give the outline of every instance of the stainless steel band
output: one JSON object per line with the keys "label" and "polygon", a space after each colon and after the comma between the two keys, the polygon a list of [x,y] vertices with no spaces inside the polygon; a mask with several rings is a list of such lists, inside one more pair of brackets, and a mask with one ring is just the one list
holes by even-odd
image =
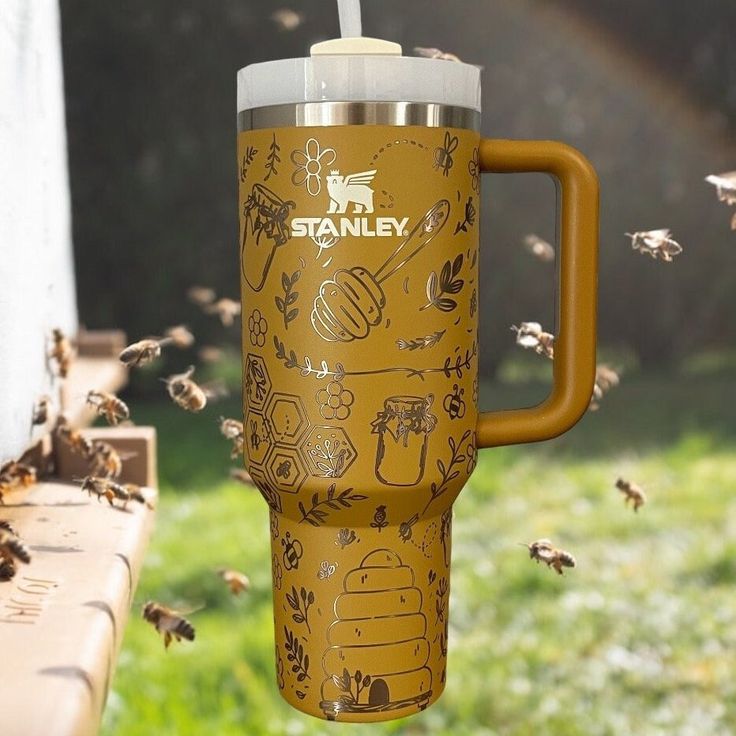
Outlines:
{"label": "stainless steel band", "polygon": [[480,131],[480,112],[472,109],[434,103],[394,102],[381,101],[361,102],[322,102],[295,103],[250,109],[239,112],[237,116],[238,132],[251,130],[286,127],[317,127],[355,125],[413,126],[458,128]]}

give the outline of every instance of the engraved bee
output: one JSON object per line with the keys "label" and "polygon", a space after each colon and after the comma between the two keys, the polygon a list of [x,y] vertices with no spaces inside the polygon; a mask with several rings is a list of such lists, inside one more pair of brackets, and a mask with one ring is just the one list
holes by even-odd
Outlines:
{"label": "engraved bee", "polygon": [[251,446],[254,450],[258,450],[261,442],[261,438],[258,432],[258,426],[256,421],[252,420],[250,422],[251,431],[250,438],[250,442]]}
{"label": "engraved bee", "polygon": [[49,356],[55,364],[58,375],[62,378],[66,378],[73,360],[74,354],[70,340],[59,327],[52,330],[52,344]]}
{"label": "engraved bee", "polygon": [[446,412],[447,412],[451,419],[455,419],[464,417],[466,409],[466,404],[462,397],[464,394],[464,388],[459,388],[458,384],[454,384],[452,392],[448,393],[445,397],[443,405]]}
{"label": "engraved bee", "polygon": [[356,541],[357,537],[355,531],[347,528],[341,528],[337,534],[337,538],[335,542],[335,546],[340,546],[342,549]]}
{"label": "engraved bee", "polygon": [[419,514],[415,514],[407,521],[402,522],[399,527],[399,535],[402,541],[406,542],[412,539],[413,533],[413,526],[418,522],[419,518]]}
{"label": "engraved bee", "polygon": [[672,262],[675,256],[683,252],[683,247],[672,238],[671,230],[666,228],[657,230],[636,232],[626,234],[631,240],[632,249],[636,250],[640,253],[650,255],[654,260],[659,259],[666,262]]}
{"label": "engraved bee", "polygon": [[232,594],[236,596],[243,592],[247,592],[250,587],[250,582],[248,577],[244,574],[235,570],[222,568],[218,570],[218,574],[228,586]]}
{"label": "engraved bee", "polygon": [[231,459],[234,459],[243,453],[244,437],[244,429],[243,422],[235,419],[219,417],[220,429],[223,436],[233,442],[233,446],[231,452]]}
{"label": "engraved bee", "polygon": [[459,141],[457,136],[451,136],[450,132],[446,130],[443,145],[436,148],[434,155],[434,164],[433,168],[436,170],[442,169],[443,176],[447,176],[454,163],[452,155],[459,145]]}
{"label": "engraved bee", "polygon": [[193,381],[191,377],[195,370],[194,366],[189,366],[189,368],[183,373],[170,376],[166,379],[162,379],[166,384],[169,395],[176,404],[187,411],[194,412],[202,411],[207,406],[207,394],[200,386]]}
{"label": "engraved bee", "polygon": [[69,447],[73,453],[82,457],[86,460],[90,460],[93,456],[94,452],[94,448],[92,442],[79,431],[72,428],[64,415],[61,415],[58,420],[56,431],[57,437]]}
{"label": "engraved bee", "polygon": [[97,390],[90,390],[87,395],[86,399],[86,403],[94,408],[99,416],[104,416],[110,426],[116,426],[120,421],[124,421],[130,419],[130,412],[128,406],[114,394],[109,392]]}
{"label": "engraved bee", "polygon": [[291,474],[292,465],[290,460],[285,460],[279,464],[276,470],[276,476],[280,478],[288,479]]}
{"label": "engraved bee", "polygon": [[157,632],[163,634],[165,648],[167,649],[174,638],[178,641],[184,640],[195,641],[195,630],[193,626],[181,613],[156,602],[148,601],[143,608],[142,615],[143,619],[154,626]]}
{"label": "engraved bee", "polygon": [[631,500],[634,512],[638,512],[638,509],[646,503],[647,498],[642,488],[635,483],[618,478],[615,484],[616,488],[625,496],[625,505],[628,505]]}
{"label": "engraved bee", "polygon": [[31,560],[31,556],[29,551],[15,533],[11,525],[6,522],[0,522],[0,581],[10,580],[16,574],[16,563],[30,564]]}
{"label": "engraved bee", "polygon": [[337,567],[337,563],[331,563],[327,560],[323,560],[320,564],[317,574],[318,580],[325,580],[331,577],[335,572]]}
{"label": "engraved bee", "polygon": [[559,575],[563,574],[563,567],[575,568],[576,564],[576,559],[569,553],[555,547],[549,539],[541,539],[529,544],[521,544],[529,549],[530,559],[534,559],[537,563],[544,562],[547,566],[556,570]]}
{"label": "engraved bee", "polygon": [[292,540],[290,532],[286,532],[285,538],[282,538],[281,543],[284,548],[283,559],[286,570],[298,569],[299,562],[303,555],[303,547],[300,541],[295,538]]}

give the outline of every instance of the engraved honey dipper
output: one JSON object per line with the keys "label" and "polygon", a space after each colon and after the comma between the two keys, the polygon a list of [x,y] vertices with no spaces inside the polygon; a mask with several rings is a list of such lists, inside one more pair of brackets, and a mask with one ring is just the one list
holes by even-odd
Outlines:
{"label": "engraved honey dipper", "polygon": [[446,223],[450,210],[449,201],[444,199],[437,202],[412,229],[387,260],[374,274],[362,266],[338,270],[332,278],[323,282],[315,299],[311,316],[311,322],[317,334],[325,340],[346,342],[367,337],[372,327],[378,325],[382,319],[382,311],[387,301],[381,284],[398,271],[436,236]]}

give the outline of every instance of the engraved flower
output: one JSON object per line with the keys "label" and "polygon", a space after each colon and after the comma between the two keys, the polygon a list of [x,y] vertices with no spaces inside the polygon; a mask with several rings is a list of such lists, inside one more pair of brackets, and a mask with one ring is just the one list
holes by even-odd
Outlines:
{"label": "engraved flower", "polygon": [[475,435],[471,433],[471,435],[468,441],[466,449],[466,456],[467,460],[466,469],[468,475],[472,474],[477,464],[477,449]]}
{"label": "engraved flower", "polygon": [[350,407],[353,403],[354,399],[353,393],[349,390],[344,388],[339,381],[331,381],[326,388],[321,389],[317,392],[316,399],[320,407],[320,413],[323,418],[329,420],[336,418],[340,420],[348,419],[350,412]]}
{"label": "engraved flower", "polygon": [[276,588],[280,590],[282,586],[283,573],[283,569],[275,553],[274,553],[272,557],[272,575],[274,584]]}
{"label": "engraved flower", "polygon": [[480,177],[481,171],[479,157],[479,147],[474,148],[472,156],[468,164],[468,171],[471,176],[471,181],[472,187],[476,194],[480,194]]}
{"label": "engraved flower", "polygon": [[268,327],[266,320],[258,309],[254,309],[248,320],[248,324],[250,341],[253,346],[263,347],[265,343],[265,337]]}
{"label": "engraved flower", "polygon": [[296,168],[291,178],[292,182],[295,186],[306,185],[307,192],[312,196],[317,196],[321,190],[321,177],[322,167],[331,165],[336,160],[336,151],[332,148],[321,149],[318,140],[310,138],[307,143],[304,151],[296,149],[292,152],[290,157]]}

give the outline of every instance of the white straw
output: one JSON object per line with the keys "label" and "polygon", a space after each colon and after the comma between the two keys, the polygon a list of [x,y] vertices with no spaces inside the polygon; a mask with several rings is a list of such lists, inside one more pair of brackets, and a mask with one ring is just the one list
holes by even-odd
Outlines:
{"label": "white straw", "polygon": [[344,38],[356,38],[362,36],[362,30],[360,0],[338,0],[338,5],[339,19],[341,35]]}

